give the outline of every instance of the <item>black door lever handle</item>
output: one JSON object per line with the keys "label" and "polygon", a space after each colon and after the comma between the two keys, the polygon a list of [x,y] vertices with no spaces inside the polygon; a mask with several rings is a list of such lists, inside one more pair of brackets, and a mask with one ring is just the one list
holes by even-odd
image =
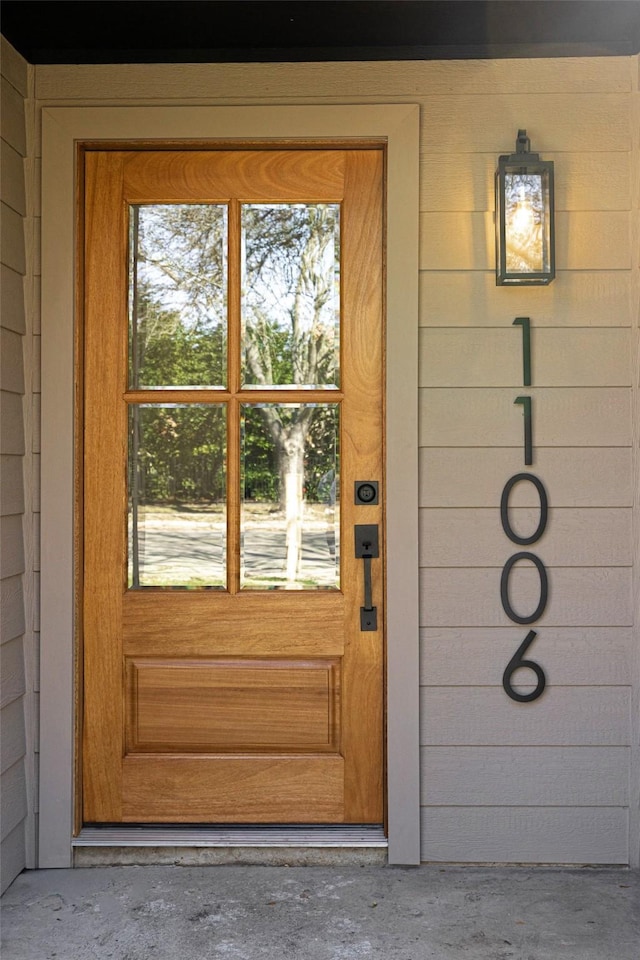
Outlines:
{"label": "black door lever handle", "polygon": [[360,618],[361,632],[377,631],[377,609],[372,600],[371,559],[379,557],[378,526],[373,524],[355,525],[355,557],[364,560],[364,604],[360,609]]}

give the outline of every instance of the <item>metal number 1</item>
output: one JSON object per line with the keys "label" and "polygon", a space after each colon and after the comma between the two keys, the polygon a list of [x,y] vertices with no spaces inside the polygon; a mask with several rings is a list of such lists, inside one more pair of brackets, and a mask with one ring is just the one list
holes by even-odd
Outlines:
{"label": "metal number 1", "polygon": [[524,443],[525,465],[532,465],[533,461],[532,419],[532,398],[528,396],[518,396],[513,403],[517,404],[522,404],[524,409]]}
{"label": "metal number 1", "polygon": [[529,317],[518,317],[513,320],[513,325],[521,325],[522,329],[523,361],[523,386],[531,385],[532,381],[531,368],[531,326]]}

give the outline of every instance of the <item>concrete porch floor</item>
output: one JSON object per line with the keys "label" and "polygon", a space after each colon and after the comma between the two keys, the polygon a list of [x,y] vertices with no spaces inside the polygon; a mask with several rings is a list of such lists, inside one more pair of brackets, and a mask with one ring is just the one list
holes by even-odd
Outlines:
{"label": "concrete porch floor", "polygon": [[496,868],[435,865],[407,868],[372,865],[307,867],[265,866],[172,866],[89,867],[84,869],[25,872],[16,879],[2,899],[2,960],[239,960],[506,960],[640,960],[640,872],[614,868]]}

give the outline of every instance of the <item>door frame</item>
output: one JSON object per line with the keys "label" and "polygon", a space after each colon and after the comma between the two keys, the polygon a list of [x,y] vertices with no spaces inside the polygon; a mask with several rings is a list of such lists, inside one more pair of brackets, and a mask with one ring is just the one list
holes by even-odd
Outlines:
{"label": "door frame", "polygon": [[76,580],[74,422],[78,386],[75,381],[74,320],[76,297],[76,146],[78,142],[178,140],[330,140],[383,139],[386,143],[386,385],[386,516],[387,532],[386,797],[390,864],[420,863],[418,533],[418,363],[419,107],[414,104],[262,107],[45,107],[42,111],[42,264],[41,615],[39,868],[71,866],[74,811],[76,692],[75,667]]}

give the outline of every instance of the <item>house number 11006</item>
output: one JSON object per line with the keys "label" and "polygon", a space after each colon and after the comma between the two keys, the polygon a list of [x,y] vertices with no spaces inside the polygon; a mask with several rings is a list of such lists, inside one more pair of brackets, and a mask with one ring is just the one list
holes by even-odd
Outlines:
{"label": "house number 11006", "polygon": [[[503,610],[512,622],[520,624],[532,624],[544,614],[548,599],[548,577],[546,569],[539,557],[529,551],[521,551],[511,556],[505,564],[501,574],[500,593]],[[503,531],[512,542],[521,545],[529,545],[538,541],[545,531],[548,519],[548,498],[543,482],[534,473],[516,473],[506,483],[502,492],[500,510]],[[533,660],[525,659],[525,655],[537,635],[536,630],[530,630],[507,665],[502,680],[504,690],[511,699],[520,702],[530,702],[541,696],[546,686],[546,676],[541,666]],[[509,509],[510,495],[515,485],[526,482],[532,484],[536,489],[539,500],[539,520],[535,530],[530,536],[522,536],[514,530],[510,522]],[[519,562],[527,562],[535,566],[539,579],[539,599],[535,610],[529,614],[522,614],[515,610],[510,598],[509,584],[512,569]],[[532,397],[519,395],[514,402],[523,406],[524,428],[524,464],[529,467],[533,462],[533,434]],[[518,317],[512,323],[522,327],[523,358],[523,385],[528,386],[532,384],[531,367],[530,317]],[[522,668],[532,670],[537,680],[535,688],[527,693],[519,693],[512,685],[513,673]]]}

